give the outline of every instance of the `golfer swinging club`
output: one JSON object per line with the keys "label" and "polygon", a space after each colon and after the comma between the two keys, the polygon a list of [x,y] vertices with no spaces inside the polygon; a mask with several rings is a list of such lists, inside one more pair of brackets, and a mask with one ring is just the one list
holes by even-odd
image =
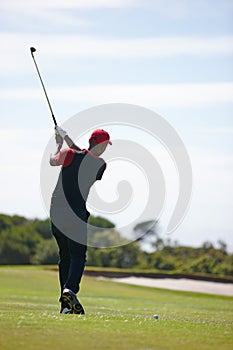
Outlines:
{"label": "golfer swinging club", "polygon": [[[84,270],[86,260],[87,240],[87,222],[90,214],[86,208],[86,202],[90,188],[96,180],[101,180],[106,167],[105,161],[99,157],[105,150],[108,144],[112,144],[108,133],[101,129],[95,130],[90,137],[88,150],[84,149],[82,150],[71,140],[66,131],[58,126],[55,127],[56,152],[50,156],[50,166],[61,166],[61,169],[56,186],[52,194],[50,211],[51,225],[51,229],[59,248],[59,278],[61,290],[60,300],[61,306],[60,313],[67,314],[85,314],[84,309],[76,295],[78,293],[80,283]],[[69,147],[61,150],[64,139]]]}

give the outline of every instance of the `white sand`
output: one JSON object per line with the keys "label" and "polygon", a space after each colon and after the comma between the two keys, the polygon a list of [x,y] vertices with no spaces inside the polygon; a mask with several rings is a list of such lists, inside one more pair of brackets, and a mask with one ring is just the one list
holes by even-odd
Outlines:
{"label": "white sand", "polygon": [[204,281],[200,281],[188,279],[175,279],[169,278],[159,279],[155,278],[155,279],[150,278],[138,277],[126,277],[124,278],[111,278],[111,280],[122,283],[138,285],[143,286],[161,288],[174,290],[185,291],[198,292],[202,293],[229,296],[233,296],[233,283],[224,283]]}

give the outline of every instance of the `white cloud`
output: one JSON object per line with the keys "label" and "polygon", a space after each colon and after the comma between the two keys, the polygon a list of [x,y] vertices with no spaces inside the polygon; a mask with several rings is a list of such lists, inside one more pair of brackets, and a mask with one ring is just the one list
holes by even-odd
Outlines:
{"label": "white cloud", "polygon": [[202,133],[213,134],[213,135],[216,134],[224,134],[228,135],[233,134],[233,128],[220,127],[218,128],[208,128],[196,129],[195,131]]}
{"label": "white cloud", "polygon": [[[39,35],[8,33],[0,33],[1,49],[1,61],[0,72],[14,73],[18,71],[24,72],[29,70],[28,59],[24,57],[28,54],[29,47],[33,45],[40,50],[40,60],[48,64],[51,62],[61,62],[65,65],[70,63],[70,58],[81,58],[85,57],[89,59],[134,59],[157,58],[181,56],[226,55],[233,55],[233,36],[205,37],[186,37],[140,38],[120,39],[103,37],[71,35]],[[66,21],[73,21],[69,17]]]}
{"label": "white cloud", "polygon": [[[57,88],[53,88],[49,89],[49,94],[53,100],[76,102],[78,97],[80,103],[100,104],[109,103],[128,103],[153,107],[179,108],[186,107],[196,107],[206,105],[221,103],[233,103],[233,83],[204,83],[202,84],[173,84],[151,85],[104,85]],[[2,89],[0,92],[0,99],[5,100],[34,100],[43,98],[41,89]]]}
{"label": "white cloud", "polygon": [[130,7],[134,6],[139,2],[136,0],[39,0],[41,1],[35,0],[19,0],[21,1],[15,0],[6,0],[1,2],[0,8],[21,11],[27,11],[33,9],[33,10],[38,9],[54,9],[58,10],[69,9],[85,9],[106,8],[113,8]]}
{"label": "white cloud", "polygon": [[176,239],[180,242],[185,242],[185,244],[190,244],[195,245],[207,240],[214,242],[221,238],[230,245],[231,252],[233,248],[232,231],[232,220],[233,190],[232,182],[233,174],[233,156],[218,152],[205,150],[204,147],[189,147],[189,153],[192,165],[193,175],[193,187],[192,198],[189,210],[182,224],[171,236],[172,239]]}
{"label": "white cloud", "polygon": [[[21,214],[29,217],[46,216],[40,198],[40,165],[43,152],[48,139],[49,131],[40,129],[30,129],[26,130],[22,129],[2,129],[0,131],[0,149],[1,163],[0,186],[0,191],[1,195],[0,200],[0,212],[3,213]],[[9,143],[9,138],[12,141]]]}
{"label": "white cloud", "polygon": [[212,173],[214,168],[222,171],[223,167],[227,171],[233,172],[233,154],[227,154],[215,151],[209,151],[202,149],[204,148],[196,147],[189,147],[189,153],[192,160],[192,162],[196,167],[197,171],[201,173],[202,170],[205,170],[205,172]]}
{"label": "white cloud", "polygon": [[52,45],[47,41],[51,41],[49,37],[46,38],[47,44],[44,42],[48,53],[53,54],[55,48],[55,52],[60,53],[62,56],[73,55],[80,57],[85,56],[93,56],[107,58],[121,58],[134,57],[138,58],[167,57],[181,55],[209,55],[214,54],[218,55],[225,54],[233,54],[233,36],[215,37],[173,37],[133,39],[107,39],[107,38],[74,36],[65,37],[60,36],[51,38]]}
{"label": "white cloud", "polygon": [[136,6],[136,0],[65,0],[29,0],[9,0],[0,2],[0,9],[6,11],[6,17],[10,12],[9,21],[12,21],[12,14],[16,16],[27,16],[29,22],[34,20],[42,22],[41,26],[44,21],[50,24],[57,24],[59,27],[64,26],[87,26],[92,24],[87,20],[83,20],[81,17],[81,12],[78,10],[89,10],[110,8],[114,9],[119,8],[133,7]]}
{"label": "white cloud", "polygon": [[143,0],[143,6],[145,6],[155,13],[155,16],[165,17],[167,19],[176,19],[180,20],[184,18],[205,18],[208,20],[209,18],[219,16],[221,10],[221,15],[224,13],[229,16],[230,21],[231,14],[233,7],[232,1],[229,0],[218,2],[215,1],[214,6],[212,0],[176,0]]}
{"label": "white cloud", "polygon": [[86,26],[90,26],[90,22],[87,20],[82,19],[81,16],[73,16],[70,14],[64,11],[52,11],[41,9],[34,9],[30,10],[27,10],[23,12],[27,12],[28,16],[31,16],[33,22],[34,17],[38,19],[43,23],[42,21],[47,21],[51,26],[52,22],[53,24],[57,24],[59,26],[75,26],[73,27],[80,26],[84,27]]}

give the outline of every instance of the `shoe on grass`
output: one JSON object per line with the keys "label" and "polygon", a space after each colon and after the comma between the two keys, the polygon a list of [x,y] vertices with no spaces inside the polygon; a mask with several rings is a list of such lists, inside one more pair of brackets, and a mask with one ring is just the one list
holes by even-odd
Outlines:
{"label": "shoe on grass", "polygon": [[65,301],[62,300],[61,302],[61,306],[60,313],[63,314],[73,314],[73,310],[72,307],[70,307],[69,303]]}
{"label": "shoe on grass", "polygon": [[63,291],[62,296],[61,298],[62,302],[67,303],[72,310],[72,313],[75,314],[85,314],[84,308],[83,307],[79,301],[75,293],[69,289],[67,288],[66,287]]}

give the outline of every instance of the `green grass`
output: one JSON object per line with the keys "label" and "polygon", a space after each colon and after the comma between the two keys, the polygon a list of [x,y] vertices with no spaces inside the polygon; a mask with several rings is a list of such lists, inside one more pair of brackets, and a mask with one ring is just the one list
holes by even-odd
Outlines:
{"label": "green grass", "polygon": [[[80,349],[86,350],[125,349],[129,350],[170,349],[174,350],[219,349],[224,350],[233,348],[232,326],[233,322],[233,298],[193,293],[187,293],[120,284],[105,280],[84,276],[82,284],[82,288],[79,296],[86,310],[86,315],[60,315],[58,301],[58,279],[56,271],[32,266],[28,267],[0,267],[0,348],[4,350],[22,349],[27,350],[58,350],[63,349],[67,350]],[[159,321],[153,318],[154,313],[159,315]]]}

